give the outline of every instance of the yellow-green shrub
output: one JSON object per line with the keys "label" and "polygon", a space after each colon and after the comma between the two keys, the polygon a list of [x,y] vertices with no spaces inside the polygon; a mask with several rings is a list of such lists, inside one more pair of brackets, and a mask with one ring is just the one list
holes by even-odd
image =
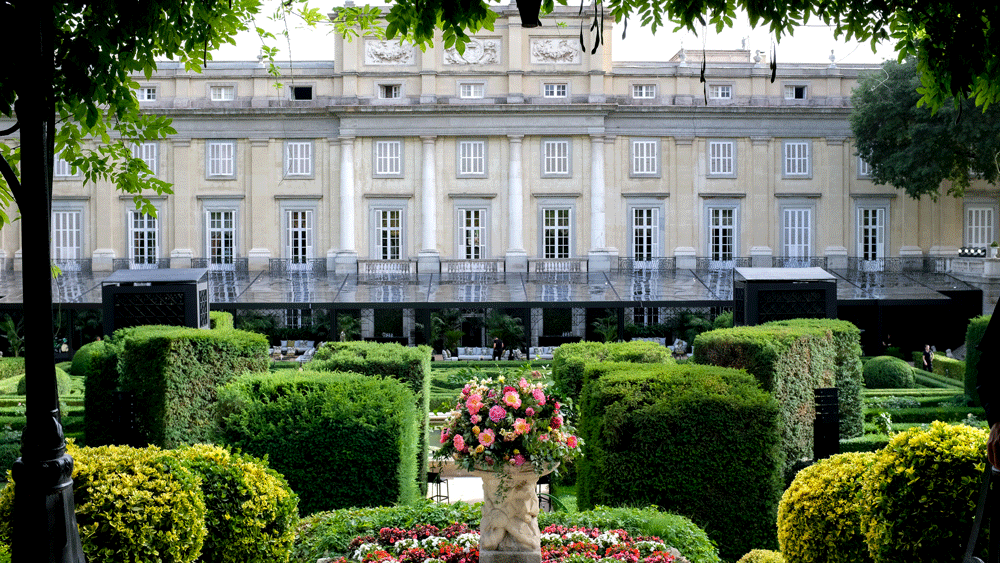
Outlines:
{"label": "yellow-green shrub", "polygon": [[889,356],[878,356],[865,363],[863,370],[863,374],[865,387],[871,389],[894,388],[912,388],[914,384],[913,370],[904,360]]}
{"label": "yellow-green shrub", "polygon": [[[60,396],[68,394],[71,386],[71,380],[69,375],[65,371],[56,366],[55,370],[57,385],[57,391]],[[26,383],[25,376],[20,376],[17,385],[16,391],[18,395],[25,395],[26,391]]]}
{"label": "yellow-green shrub", "polygon": [[782,553],[775,551],[763,549],[754,549],[742,556],[737,563],[786,563],[786,559],[782,555]]}
{"label": "yellow-green shrub", "polygon": [[926,428],[913,428],[898,434],[878,453],[862,488],[862,526],[870,552],[875,563],[903,561],[915,563],[951,563],[959,557],[974,516],[981,476],[986,460],[986,431],[965,426],[935,422]]}
{"label": "yellow-green shrub", "polygon": [[861,527],[861,507],[857,497],[860,491],[865,473],[874,460],[874,452],[837,454],[800,471],[782,496],[778,510],[778,539],[781,551],[788,563],[862,563],[871,560]]}
{"label": "yellow-green shrub", "polygon": [[298,521],[298,499],[280,474],[268,468],[265,462],[247,455],[232,453],[223,448],[207,445],[197,445],[180,449],[173,452],[185,465],[202,478],[201,488],[206,506],[206,525],[208,532],[200,559],[201,563],[275,563],[288,561]]}
{"label": "yellow-green shrub", "polygon": [[[205,536],[205,506],[199,486],[200,479],[170,454],[155,447],[140,449],[125,447],[76,448],[70,444],[68,449],[74,460],[73,489],[82,546],[88,560],[105,563],[151,561],[166,563],[194,562],[199,556]],[[8,486],[0,492],[0,541],[10,543],[12,530],[12,514],[15,486]]]}

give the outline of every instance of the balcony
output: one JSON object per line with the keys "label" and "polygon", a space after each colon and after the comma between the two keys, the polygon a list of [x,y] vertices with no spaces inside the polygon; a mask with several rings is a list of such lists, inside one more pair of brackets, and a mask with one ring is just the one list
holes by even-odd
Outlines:
{"label": "balcony", "polygon": [[531,273],[586,273],[588,270],[588,259],[584,258],[571,258],[567,259],[528,259],[528,271]]}
{"label": "balcony", "polygon": [[327,272],[327,259],[304,259],[279,258],[275,259],[273,258],[268,260],[268,271],[270,275],[282,275],[299,272],[325,275]]}
{"label": "balcony", "polygon": [[619,273],[652,272],[672,271],[676,269],[676,259],[672,257],[668,257],[645,259],[637,259],[629,257],[620,257],[618,267]]}

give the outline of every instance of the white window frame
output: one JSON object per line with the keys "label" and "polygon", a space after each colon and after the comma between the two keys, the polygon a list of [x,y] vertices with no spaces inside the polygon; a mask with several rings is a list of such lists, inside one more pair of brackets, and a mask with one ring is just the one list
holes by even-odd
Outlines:
{"label": "white window frame", "polygon": [[569,97],[569,84],[564,82],[548,82],[542,84],[542,92],[543,98],[550,99],[564,99]]}
{"label": "white window frame", "polygon": [[483,259],[488,258],[489,208],[485,206],[464,205],[456,209],[457,214],[458,236],[457,259]]}
{"label": "white window frame", "polygon": [[663,257],[665,226],[666,216],[663,201],[648,200],[638,200],[627,203],[628,245],[628,256],[636,262],[644,262]]}
{"label": "white window frame", "polygon": [[[886,257],[889,248],[890,220],[890,207],[888,199],[874,198],[863,198],[855,201],[855,243],[856,257],[861,260],[880,261]],[[866,220],[876,219],[878,224],[865,224]],[[871,236],[875,240],[869,240]]]}
{"label": "white window frame", "polygon": [[145,103],[156,102],[158,99],[158,85],[153,84],[149,85],[142,85],[137,88],[136,93],[137,100],[141,103]]}
{"label": "white window frame", "polygon": [[[704,201],[704,219],[705,223],[704,236],[706,255],[714,266],[727,267],[734,265],[734,259],[740,257],[742,220],[741,215],[741,200],[730,198],[709,198]],[[731,218],[731,224],[725,224],[728,214]],[[730,240],[724,240],[728,229]],[[727,254],[725,246],[730,246]]]}
{"label": "white window frame", "polygon": [[707,177],[712,178],[735,178],[737,175],[737,143],[735,139],[709,139],[706,144],[707,161]]}
{"label": "white window frame", "polygon": [[783,98],[786,100],[807,100],[809,93],[809,85],[801,83],[787,83],[783,85]]}
{"label": "white window frame", "polygon": [[812,146],[812,141],[807,139],[790,139],[782,141],[781,162],[781,167],[783,178],[790,179],[811,179],[813,172],[812,159],[813,155]]}
{"label": "white window frame", "polygon": [[238,218],[238,212],[236,208],[230,207],[214,206],[210,207],[206,206],[204,213],[205,243],[205,255],[209,268],[215,270],[234,270],[237,256]]}
{"label": "white window frame", "polygon": [[54,164],[53,179],[70,179],[78,177],[80,171],[75,167],[71,166],[69,162],[60,156],[56,156],[54,159]]}
{"label": "white window frame", "polygon": [[814,206],[789,204],[780,207],[781,235],[781,256],[787,258],[811,258],[814,254],[815,226],[815,210]]}
{"label": "white window frame", "polygon": [[[316,86],[313,84],[290,84],[288,92],[288,99],[291,101],[311,101],[316,99]],[[305,89],[308,89],[309,97],[297,97],[297,94],[301,94],[305,92]]]}
{"label": "white window frame", "polygon": [[394,139],[376,138],[373,143],[373,177],[378,178],[403,178],[405,157],[404,159],[405,144],[402,139]]}
{"label": "white window frame", "polygon": [[[373,199],[369,201],[370,239],[370,255],[374,260],[391,259],[407,259],[407,201],[403,199]],[[398,216],[398,225],[394,226],[391,222],[393,215]],[[393,251],[393,240],[397,244],[396,252]],[[393,230],[398,231],[394,235]]]}
{"label": "white window frame", "polygon": [[566,138],[542,138],[540,145],[541,177],[545,178],[550,177],[572,177],[572,156],[573,154],[572,139]]}
{"label": "white window frame", "polygon": [[457,83],[458,97],[461,99],[485,99],[485,82],[479,81],[461,81]]}
{"label": "white window frame", "polygon": [[141,159],[147,166],[155,177],[158,173],[158,143],[155,141],[146,141],[132,145],[132,153],[134,158]]}
{"label": "white window frame", "polygon": [[631,98],[638,100],[651,100],[656,98],[657,92],[657,85],[650,83],[639,83],[631,85]]}
{"label": "white window frame", "polygon": [[993,242],[998,240],[998,219],[1000,210],[996,198],[978,197],[967,197],[964,202],[963,209],[963,246],[970,247],[988,247]]}
{"label": "white window frame", "polygon": [[236,175],[236,150],[237,148],[235,140],[207,140],[205,144],[205,153],[206,179],[234,179]]}
{"label": "white window frame", "polygon": [[213,102],[224,102],[235,101],[237,88],[235,84],[208,84],[209,94],[209,100]]}
{"label": "white window frame", "polygon": [[708,88],[709,100],[731,100],[733,97],[733,84],[709,84]]}
{"label": "white window frame", "polygon": [[857,158],[857,174],[858,178],[863,179],[870,179],[871,175],[871,166],[863,157],[859,156]]}
{"label": "white window frame", "polygon": [[[158,208],[156,217],[149,216],[136,209],[132,208],[127,210],[126,218],[127,222],[127,252],[130,269],[157,268],[161,251],[162,229],[161,221],[159,220],[162,210]],[[138,235],[142,237],[143,243],[139,245],[136,244]]]}
{"label": "white window frame", "polygon": [[310,140],[287,140],[284,144],[284,178],[313,178],[315,174],[314,171],[314,142]]}
{"label": "white window frame", "polygon": [[456,138],[456,177],[461,178],[483,178],[487,177],[487,153],[488,143],[485,138]]}
{"label": "white window frame", "polygon": [[[376,83],[376,97],[381,100],[395,100],[403,98],[403,84],[398,82]],[[393,95],[385,95],[388,93]]]}
{"label": "white window frame", "polygon": [[547,198],[539,201],[538,210],[539,229],[538,252],[539,256],[546,259],[562,259],[571,258],[575,256],[577,214],[575,201],[569,201],[565,198]]}
{"label": "white window frame", "polygon": [[630,144],[630,177],[644,177],[659,178],[661,175],[660,141],[656,138],[634,138]]}
{"label": "white window frame", "polygon": [[85,256],[85,235],[86,231],[85,218],[85,203],[81,201],[66,201],[54,200],[52,204],[51,237],[51,254],[53,262],[63,270],[72,270],[79,269],[79,260]]}
{"label": "white window frame", "polygon": [[315,258],[316,233],[318,222],[318,203],[313,200],[296,200],[283,202],[279,207],[281,215],[283,258],[288,259],[290,270],[307,270],[311,268],[310,261]]}

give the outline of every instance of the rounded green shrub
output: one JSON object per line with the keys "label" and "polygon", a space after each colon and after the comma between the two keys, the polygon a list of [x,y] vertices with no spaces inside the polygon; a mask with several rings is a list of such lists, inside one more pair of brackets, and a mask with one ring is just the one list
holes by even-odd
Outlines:
{"label": "rounded green shrub", "polygon": [[775,551],[763,549],[754,549],[742,556],[736,563],[786,563],[786,559],[782,555],[782,553]]}
{"label": "rounded green shrub", "polygon": [[[878,453],[862,487],[862,527],[870,553],[875,563],[904,561],[916,563],[951,563],[959,557],[972,524],[986,458],[986,430],[934,421],[928,428],[915,427],[894,436],[887,446]],[[982,541],[988,541],[988,530],[981,530]]]}
{"label": "rounded green shrub", "polygon": [[206,506],[206,521],[207,533],[200,561],[206,563],[267,563],[288,561],[298,521],[298,499],[280,474],[268,468],[265,462],[247,455],[237,454],[216,446],[198,445],[183,448],[174,452],[183,463],[202,478],[201,488]]}
{"label": "rounded green shrub", "polygon": [[876,456],[873,452],[839,454],[820,461],[800,471],[782,496],[778,511],[778,539],[781,551],[788,563],[862,563],[871,560],[861,528],[861,506],[857,499],[865,474]]}
{"label": "rounded green shrub", "polygon": [[[73,482],[76,513],[83,551],[89,561],[119,562],[156,561],[164,563],[193,563],[200,555],[205,535],[205,506],[199,486],[199,478],[168,452],[152,447],[142,449],[114,446],[94,448],[78,448],[70,444],[67,450],[74,459]],[[7,486],[0,493],[0,541],[10,543],[12,530],[11,520],[15,487]]]}
{"label": "rounded green shrub", "polygon": [[871,389],[894,388],[911,388],[914,384],[913,370],[906,362],[901,359],[890,356],[879,356],[869,360],[863,367],[863,376],[865,387]]}
{"label": "rounded green shrub", "polygon": [[92,368],[92,364],[95,358],[103,357],[106,353],[107,343],[101,340],[82,345],[73,356],[70,373],[79,376],[86,376]]}
{"label": "rounded green shrub", "polygon": [[[63,370],[57,367],[55,369],[58,394],[61,396],[69,393],[71,382],[70,376]],[[26,395],[26,381],[25,376],[21,376],[17,383],[17,387],[16,391],[18,395]]]}

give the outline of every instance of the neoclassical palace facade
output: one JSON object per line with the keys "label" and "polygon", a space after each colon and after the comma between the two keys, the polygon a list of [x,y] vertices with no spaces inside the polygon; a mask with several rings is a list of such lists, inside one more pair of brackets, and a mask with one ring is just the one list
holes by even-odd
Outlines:
{"label": "neoclassical palace facade", "polygon": [[[767,62],[749,51],[684,51],[663,63],[612,62],[613,34],[594,54],[579,47],[577,9],[559,8],[540,28],[522,29],[515,10],[501,7],[494,31],[478,33],[462,55],[437,43],[425,51],[395,42],[331,36],[330,62],[285,63],[280,85],[258,62],[209,62],[202,74],[186,73],[180,65],[165,62],[148,80],[137,76],[139,101],[147,111],[172,117],[176,136],[135,147],[158,177],[173,184],[173,194],[151,198],[158,211],[156,218],[137,213],[132,199],[105,183],[88,184],[64,162],[56,163],[52,245],[57,262],[90,259],[94,271],[151,266],[264,269],[276,258],[295,268],[320,261],[327,272],[369,272],[524,271],[534,267],[571,271],[599,271],[671,260],[675,268],[694,268],[699,260],[726,265],[742,259],[765,265],[822,257],[829,268],[846,268],[853,261],[875,267],[885,258],[955,256],[961,246],[985,246],[997,238],[997,192],[976,184],[965,198],[915,201],[890,186],[874,186],[853,146],[849,124],[851,91],[871,65],[779,64],[773,82]],[[23,247],[18,228],[0,230],[4,257],[19,257]]]}

